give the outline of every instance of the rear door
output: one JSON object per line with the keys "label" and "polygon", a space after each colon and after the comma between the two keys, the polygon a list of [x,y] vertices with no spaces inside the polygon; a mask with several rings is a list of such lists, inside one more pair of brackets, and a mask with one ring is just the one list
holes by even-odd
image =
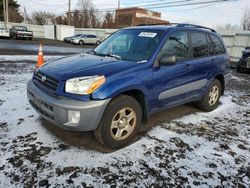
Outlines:
{"label": "rear door", "polygon": [[96,43],[95,40],[95,36],[93,35],[87,35],[85,39],[86,43],[91,44],[95,44]]}
{"label": "rear door", "polygon": [[215,58],[214,60],[213,53],[213,46],[208,33],[204,32],[195,31],[191,31],[190,33],[191,47],[191,55],[192,61],[189,62],[189,64],[192,68],[192,82],[198,82],[198,81],[206,83],[206,85],[202,88],[201,89],[196,91],[196,96],[200,96],[204,94],[206,90],[206,88],[214,75],[216,71],[216,67],[214,64]]}
{"label": "rear door", "polygon": [[225,73],[229,73],[230,71],[229,57],[230,56],[226,55],[226,50],[220,38],[213,34],[210,34],[210,38],[212,43],[213,49],[212,53],[211,53],[213,57],[214,65],[215,66],[217,66],[219,71],[220,71],[224,74]]}

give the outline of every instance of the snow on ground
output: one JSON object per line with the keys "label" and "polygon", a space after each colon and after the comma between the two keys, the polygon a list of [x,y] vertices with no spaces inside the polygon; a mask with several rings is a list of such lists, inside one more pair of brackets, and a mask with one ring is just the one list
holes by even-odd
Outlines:
{"label": "snow on ground", "polygon": [[[38,57],[37,55],[1,55],[0,58],[0,62],[13,61],[37,61]],[[65,56],[44,56],[44,59],[45,61],[59,58],[60,58]]]}
{"label": "snow on ground", "polygon": [[[81,143],[84,139],[88,144],[94,142],[91,133],[84,134],[63,132],[59,129],[51,130],[52,125],[42,120],[29,104],[26,98],[26,84],[32,74],[34,63],[11,63],[1,62],[0,67],[0,182],[0,187],[78,187],[183,187],[250,187],[250,106],[249,81],[250,75],[238,75],[234,73],[225,95],[221,99],[221,105],[214,111],[209,113],[201,112],[194,112],[161,124],[156,125],[139,139],[126,148],[108,153],[101,152],[97,149],[90,148],[86,145],[71,144],[70,140]],[[67,134],[71,135],[67,142]]]}

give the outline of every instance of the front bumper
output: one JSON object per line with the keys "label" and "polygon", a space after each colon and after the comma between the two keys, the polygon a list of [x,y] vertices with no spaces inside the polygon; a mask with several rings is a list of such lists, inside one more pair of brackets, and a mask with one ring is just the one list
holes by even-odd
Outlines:
{"label": "front bumper", "polygon": [[[79,131],[91,131],[96,129],[102,117],[104,111],[106,107],[110,100],[110,99],[105,100],[91,101],[80,101],[67,98],[64,97],[52,96],[45,93],[41,90],[30,80],[27,85],[27,96],[30,103],[37,112],[43,117],[50,122],[66,130]],[[70,122],[69,117],[69,111],[76,111],[80,112],[80,119],[78,123],[74,123]]]}
{"label": "front bumper", "polygon": [[20,38],[33,38],[33,35],[27,35],[21,34],[17,34],[17,37]]}

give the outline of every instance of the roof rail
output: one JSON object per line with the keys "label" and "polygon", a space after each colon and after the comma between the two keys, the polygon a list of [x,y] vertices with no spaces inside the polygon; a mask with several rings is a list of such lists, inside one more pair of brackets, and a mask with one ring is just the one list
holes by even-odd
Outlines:
{"label": "roof rail", "polygon": [[190,24],[177,24],[176,27],[186,27],[197,28],[206,29],[216,33],[216,31],[214,29],[202,26],[198,25]]}
{"label": "roof rail", "polygon": [[152,25],[150,26],[157,25],[175,25],[177,27],[186,27],[197,28],[206,29],[211,31],[217,33],[214,29],[198,25],[191,24],[177,23],[157,23],[153,24],[140,24],[136,26],[148,26]]}

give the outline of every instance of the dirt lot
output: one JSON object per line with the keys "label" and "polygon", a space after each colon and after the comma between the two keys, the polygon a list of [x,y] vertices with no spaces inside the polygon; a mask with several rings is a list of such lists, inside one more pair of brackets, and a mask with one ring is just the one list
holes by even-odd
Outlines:
{"label": "dirt lot", "polygon": [[153,115],[148,125],[145,125],[140,135],[133,144],[123,149],[116,151],[107,150],[96,142],[91,133],[76,133],[61,130],[41,119],[28,103],[26,96],[26,83],[32,74],[34,63],[12,62],[0,62],[0,69],[0,187],[126,187],[250,187],[250,93],[250,75],[233,73],[224,96],[221,99],[221,103],[218,109],[209,113],[199,111],[191,104],[172,109]]}

